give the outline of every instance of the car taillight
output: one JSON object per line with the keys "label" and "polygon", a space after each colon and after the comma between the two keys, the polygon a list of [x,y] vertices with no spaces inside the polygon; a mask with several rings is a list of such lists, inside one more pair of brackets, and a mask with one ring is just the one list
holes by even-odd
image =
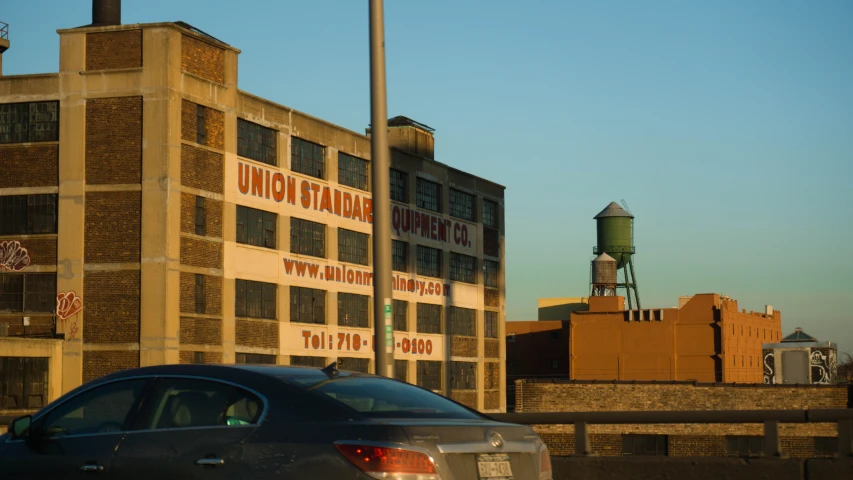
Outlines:
{"label": "car taillight", "polygon": [[550,456],[549,452],[546,446],[543,445],[540,455],[540,474],[539,476],[540,480],[552,480],[552,470]]}
{"label": "car taillight", "polygon": [[399,478],[423,480],[430,480],[438,478],[435,464],[430,456],[421,452],[403,448],[353,444],[336,444],[335,446],[353,465],[374,478]]}

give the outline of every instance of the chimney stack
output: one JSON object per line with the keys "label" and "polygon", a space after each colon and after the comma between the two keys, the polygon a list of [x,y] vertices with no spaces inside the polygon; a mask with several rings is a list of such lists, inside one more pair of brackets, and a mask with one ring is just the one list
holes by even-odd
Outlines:
{"label": "chimney stack", "polygon": [[92,9],[92,25],[96,26],[121,25],[121,0],[93,0]]}
{"label": "chimney stack", "polygon": [[0,21],[0,76],[2,76],[2,57],[4,52],[8,49],[10,45],[8,37],[8,24]]}

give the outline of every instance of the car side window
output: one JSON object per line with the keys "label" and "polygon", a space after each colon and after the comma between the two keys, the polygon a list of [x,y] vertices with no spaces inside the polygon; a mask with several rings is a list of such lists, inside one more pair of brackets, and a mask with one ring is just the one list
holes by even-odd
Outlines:
{"label": "car side window", "polygon": [[196,379],[178,378],[166,378],[161,380],[153,400],[148,418],[144,428],[149,429],[163,429],[243,425],[255,424],[260,416],[262,404],[257,396],[243,389],[220,382]]}
{"label": "car side window", "polygon": [[136,408],[148,381],[147,379],[133,379],[113,382],[86,391],[69,399],[48,413],[41,424],[40,430],[49,436],[63,436],[115,432],[124,430],[128,417]]}

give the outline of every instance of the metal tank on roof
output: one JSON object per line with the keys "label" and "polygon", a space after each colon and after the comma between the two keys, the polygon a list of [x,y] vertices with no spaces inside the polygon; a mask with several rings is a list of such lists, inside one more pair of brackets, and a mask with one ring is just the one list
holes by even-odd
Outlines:
{"label": "metal tank on roof", "polygon": [[602,253],[592,261],[592,280],[593,288],[591,294],[593,296],[615,296],[617,283],[617,262],[606,253]]}
{"label": "metal tank on roof", "polygon": [[607,207],[594,217],[597,223],[597,247],[593,250],[595,254],[608,253],[617,263],[617,269],[623,268],[634,252],[633,239],[633,222],[634,216],[628,212],[615,202],[611,202]]}

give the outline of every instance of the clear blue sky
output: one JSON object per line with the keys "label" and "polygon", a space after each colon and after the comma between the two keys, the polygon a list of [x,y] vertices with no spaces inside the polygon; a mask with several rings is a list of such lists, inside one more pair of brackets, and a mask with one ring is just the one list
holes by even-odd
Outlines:
{"label": "clear blue sky", "polygon": [[[636,218],[637,275],[644,307],[675,306],[678,295],[720,291],[739,300],[742,307],[759,311],[767,303],[782,311],[785,334],[796,326],[853,354],[853,251],[853,211],[853,2],[845,0],[802,1],[530,1],[386,0],[386,22],[389,115],[406,115],[436,128],[436,159],[506,186],[507,318],[535,319],[537,297],[586,296],[595,225],[592,217],[612,200],[626,199]],[[239,88],[360,132],[369,122],[367,0],[255,1],[193,0],[124,1],[124,23],[184,20],[240,49]],[[11,49],[3,56],[5,74],[57,71],[59,42],[55,30],[90,23],[91,0],[3,1],[0,20],[11,24]]]}

